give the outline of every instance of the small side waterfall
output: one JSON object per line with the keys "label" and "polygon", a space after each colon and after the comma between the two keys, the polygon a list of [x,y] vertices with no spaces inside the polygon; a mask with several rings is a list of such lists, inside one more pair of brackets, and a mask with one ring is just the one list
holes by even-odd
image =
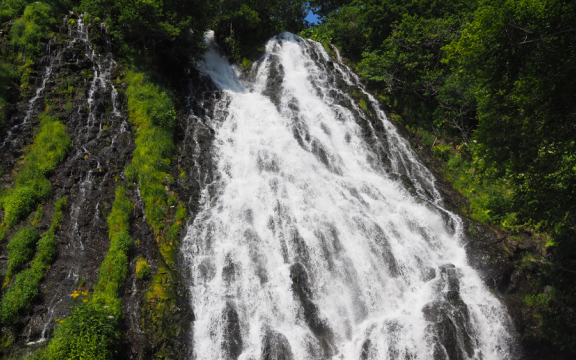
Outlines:
{"label": "small side waterfall", "polygon": [[189,227],[182,247],[190,272],[189,286],[195,319],[192,332],[193,359],[225,359],[363,359],[514,359],[514,339],[506,310],[467,263],[461,220],[444,208],[433,177],[357,79],[347,67],[331,58],[320,45],[285,32],[267,42],[265,56],[255,64],[248,78],[240,81],[238,72],[215,50],[212,33],[207,36],[212,46],[200,67],[223,92],[202,124],[213,129],[214,181],[201,183],[205,186],[200,203],[201,209]]}
{"label": "small side waterfall", "polygon": [[[69,38],[46,58],[51,67],[45,72],[43,84],[47,88],[37,90],[37,94],[50,93],[49,85],[54,87],[57,74],[61,77],[76,77],[81,73],[84,87],[78,90],[76,97],[70,100],[71,107],[68,116],[60,120],[66,124],[73,146],[67,159],[55,172],[54,196],[68,198],[68,212],[64,217],[62,227],[57,236],[61,245],[53,268],[61,271],[47,271],[45,298],[43,303],[44,313],[35,314],[27,325],[26,332],[31,333],[33,338],[43,340],[49,338],[56,319],[65,317],[69,310],[72,299],[70,295],[84,282],[93,282],[98,274],[85,272],[87,263],[95,263],[94,269],[101,261],[98,256],[106,251],[97,248],[97,243],[107,244],[106,214],[114,198],[115,177],[123,176],[121,171],[128,160],[127,145],[131,140],[127,133],[126,117],[121,114],[118,93],[111,78],[116,65],[104,29],[101,28],[106,47],[101,55],[89,40],[89,27],[83,21],[82,17],[71,14],[71,18],[75,20],[74,26],[67,21]],[[102,235],[106,241],[97,241]]]}

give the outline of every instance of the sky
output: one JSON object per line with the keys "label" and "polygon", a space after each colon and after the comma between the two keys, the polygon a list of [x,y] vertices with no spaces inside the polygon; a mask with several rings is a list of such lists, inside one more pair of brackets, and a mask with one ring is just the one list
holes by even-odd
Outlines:
{"label": "sky", "polygon": [[316,24],[319,21],[317,16],[312,13],[312,11],[310,11],[307,16],[306,19],[306,20],[312,24]]}

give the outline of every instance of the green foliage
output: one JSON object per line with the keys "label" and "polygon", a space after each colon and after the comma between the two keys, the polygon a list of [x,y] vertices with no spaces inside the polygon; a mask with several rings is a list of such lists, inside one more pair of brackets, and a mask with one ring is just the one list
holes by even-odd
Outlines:
{"label": "green foliage", "polygon": [[442,55],[441,48],[455,37],[455,31],[459,26],[459,19],[453,16],[437,19],[427,19],[417,16],[411,16],[405,15],[400,23],[393,29],[392,33],[376,51],[364,52],[362,61],[358,65],[361,75],[370,82],[380,84],[385,92],[403,100],[416,115],[427,123],[431,123],[430,115],[434,113],[437,104],[436,99],[437,94],[444,81],[444,76],[447,72],[447,66],[441,63]]}
{"label": "green foliage", "polygon": [[367,46],[366,40],[369,29],[366,23],[362,18],[364,14],[361,8],[355,6],[351,7],[343,7],[337,12],[332,13],[325,19],[324,24],[317,26],[323,28],[322,32],[329,35],[335,43],[342,49],[343,55],[348,57],[354,61],[356,61],[360,59]]}
{"label": "green foliage", "polygon": [[[132,162],[125,170],[128,179],[138,182],[140,193],[144,202],[147,222],[153,229],[162,258],[157,262],[158,270],[153,276],[142,307],[143,315],[143,327],[151,334],[155,341],[165,344],[161,352],[172,352],[173,330],[178,325],[169,314],[175,305],[175,289],[176,277],[171,268],[174,261],[180,229],[187,216],[184,204],[178,206],[174,215],[168,204],[178,204],[178,199],[176,195],[169,197],[166,186],[175,180],[167,173],[174,148],[173,139],[173,125],[169,122],[156,120],[160,109],[171,116],[174,114],[172,101],[165,91],[146,80],[143,74],[131,72],[126,78],[129,86],[126,92],[128,98],[129,120],[137,127],[136,144]],[[137,262],[137,277],[144,277],[149,270],[143,270],[142,261]]]}
{"label": "green foliage", "polygon": [[113,359],[122,340],[121,323],[123,316],[122,300],[118,296],[118,290],[125,282],[128,270],[128,255],[133,246],[133,242],[128,232],[130,218],[134,208],[123,187],[118,187],[111,212],[107,219],[109,228],[110,247],[105,259],[101,265],[94,293],[90,295],[86,292],[75,292],[72,296],[76,299],[77,304],[68,317],[62,321],[56,330],[53,338],[45,350],[46,359]]}
{"label": "green foliage", "polygon": [[18,75],[13,69],[10,65],[6,64],[0,63],[0,124],[5,123],[7,114],[6,111],[9,103],[8,94],[8,90],[12,83],[17,79]]}
{"label": "green foliage", "polygon": [[[45,272],[53,261],[55,257],[57,245],[55,238],[55,233],[61,221],[62,213],[66,207],[66,199],[59,199],[54,206],[54,213],[49,230],[45,232],[37,243],[36,250],[36,254],[31,264],[30,268],[19,273],[15,277],[15,281],[9,285],[4,295],[0,304],[0,319],[3,324],[12,324],[16,322],[19,314],[29,310],[33,301],[39,294],[40,283]],[[31,234],[36,230],[32,228],[34,230],[28,230]]]}
{"label": "green foliage", "polygon": [[572,15],[576,10],[574,2],[552,0],[542,1],[527,1],[487,1],[474,13],[474,21],[464,26],[460,39],[447,47],[450,62],[455,65],[458,79],[470,86],[476,99],[479,125],[474,137],[478,140],[480,153],[492,167],[507,175],[515,189],[515,202],[521,220],[549,221],[556,222],[562,221],[566,213],[575,213],[576,164],[576,129],[572,126],[576,118],[576,105],[570,95],[576,87],[576,38],[568,32],[551,36],[557,32],[576,27],[576,21]]}
{"label": "green foliage", "polygon": [[45,3],[39,2],[33,2],[25,8],[22,18],[14,23],[11,28],[10,34],[12,43],[16,50],[20,52],[27,57],[31,58],[35,58],[41,55],[41,40],[49,28],[54,24],[55,20],[53,15],[51,6]]}
{"label": "green foliage", "polygon": [[[139,127],[136,140],[137,147],[134,152],[132,163],[126,168],[126,174],[129,179],[138,182],[143,200],[146,208],[147,220],[157,233],[160,229],[162,221],[165,217],[168,197],[164,184],[170,161],[169,159],[174,148],[173,141],[173,126],[175,115],[173,104],[167,94],[158,87],[150,84],[145,81],[143,74],[130,73],[127,78],[129,85],[127,93],[129,103],[130,121]],[[164,117],[160,118],[160,113],[165,113]]]}
{"label": "green foliage", "polygon": [[437,138],[435,135],[427,131],[420,127],[417,128],[408,126],[407,124],[407,129],[414,133],[420,140],[423,144],[429,147],[431,147],[434,145]]}
{"label": "green foliage", "polygon": [[117,296],[118,288],[124,284],[127,275],[128,265],[128,255],[133,247],[133,241],[131,237],[128,233],[129,225],[129,220],[134,208],[134,206],[126,195],[124,187],[119,187],[116,191],[116,197],[112,207],[112,210],[108,218],[109,234],[111,241],[110,248],[106,257],[100,268],[98,280],[95,289],[95,293],[103,293],[112,298]]}
{"label": "green foliage", "polygon": [[15,234],[8,244],[8,263],[5,284],[9,283],[10,279],[14,276],[14,274],[21,270],[27,262],[31,259],[34,254],[35,249],[39,236],[35,228],[33,227],[24,227]]}
{"label": "green foliage", "polygon": [[[531,0],[511,1],[492,0],[483,2],[473,15],[473,21],[463,26],[460,37],[446,47],[447,60],[454,69],[455,80],[461,87],[468,87],[475,100],[478,122],[474,137],[478,142],[478,155],[501,176],[506,177],[512,189],[510,212],[514,212],[518,222],[544,226],[554,239],[550,261],[556,265],[546,272],[542,285],[550,285],[556,290],[542,314],[544,332],[559,345],[576,350],[576,328],[567,314],[576,309],[576,297],[573,292],[574,274],[561,269],[576,269],[575,221],[576,207],[576,129],[573,125],[576,119],[576,105],[572,95],[576,88],[576,38],[574,34],[576,5],[573,1],[553,0],[535,1]],[[557,333],[559,328],[564,329],[563,334]]]}
{"label": "green foliage", "polygon": [[185,221],[187,219],[187,215],[186,208],[184,204],[182,204],[178,206],[175,216],[175,220],[179,222]]}
{"label": "green foliage", "polygon": [[0,23],[3,23],[11,19],[17,18],[23,13],[28,1],[22,0],[4,0],[0,2]]}
{"label": "green foliage", "polygon": [[209,2],[198,0],[178,0],[172,1],[150,0],[82,0],[82,8],[89,13],[86,19],[88,21],[95,17],[106,19],[107,29],[116,41],[136,50],[150,60],[154,60],[160,64],[168,65],[176,61],[185,62],[189,56],[199,57],[203,46],[203,35],[208,26],[210,8]]}
{"label": "green foliage", "polygon": [[348,5],[354,1],[352,0],[309,0],[309,4],[315,14],[321,17],[325,17],[329,14],[333,12],[346,5]]}
{"label": "green foliage", "polygon": [[327,28],[325,24],[320,25],[305,29],[298,33],[299,36],[313,40],[319,42],[327,49],[329,49],[332,42],[333,42],[332,38],[331,33]]}
{"label": "green foliage", "polygon": [[[24,12],[27,6],[32,3],[37,3],[33,0],[2,0],[0,3],[0,24],[4,23],[9,20],[19,18]],[[57,9],[61,11],[66,10],[71,10],[73,3],[78,2],[74,0],[46,0],[41,3],[47,4],[52,6],[50,7]]]}
{"label": "green foliage", "polygon": [[23,166],[18,174],[14,187],[3,196],[0,205],[5,211],[4,223],[9,227],[13,226],[20,220],[32,212],[38,202],[48,198],[51,192],[51,185],[46,177],[64,158],[71,147],[71,142],[64,125],[54,117],[44,114],[41,118],[41,130],[36,136],[32,147],[25,157]]}
{"label": "green foliage", "polygon": [[136,268],[135,270],[136,276],[139,280],[143,280],[147,279],[150,275],[150,268],[148,263],[146,259],[142,257],[138,257],[136,264]]}
{"label": "green foliage", "polygon": [[180,224],[176,223],[169,227],[166,237],[166,240],[170,243],[176,242],[178,239],[179,233],[181,228]]}
{"label": "green foliage", "polygon": [[231,57],[241,64],[244,58],[253,59],[258,52],[263,42],[272,36],[284,31],[290,31],[296,33],[304,28],[304,20],[307,14],[306,0],[267,0],[263,1],[247,0],[224,0],[213,3],[214,18],[212,26],[218,42]]}
{"label": "green foliage", "polygon": [[37,226],[39,222],[40,222],[44,215],[44,211],[41,204],[40,204],[37,209],[32,218],[30,221],[31,225],[36,226]]}
{"label": "green foliage", "polygon": [[121,315],[121,303],[119,299],[113,301],[91,298],[88,302],[77,305],[66,319],[62,321],[55,331],[54,337],[45,350],[44,358],[57,360],[78,359],[91,359],[106,360],[113,359],[122,337],[118,324],[118,320]]}

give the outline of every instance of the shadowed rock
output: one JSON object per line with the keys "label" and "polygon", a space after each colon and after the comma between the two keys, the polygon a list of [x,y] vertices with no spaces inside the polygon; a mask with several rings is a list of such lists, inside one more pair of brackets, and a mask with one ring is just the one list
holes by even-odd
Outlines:
{"label": "shadowed rock", "polygon": [[265,336],[263,340],[262,355],[262,360],[292,360],[294,359],[290,345],[288,341],[285,336],[280,333],[271,330],[267,330]]}

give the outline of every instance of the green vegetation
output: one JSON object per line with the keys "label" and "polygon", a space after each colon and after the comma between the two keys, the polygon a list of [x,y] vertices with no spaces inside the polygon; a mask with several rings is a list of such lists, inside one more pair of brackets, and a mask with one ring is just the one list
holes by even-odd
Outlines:
{"label": "green vegetation", "polygon": [[173,73],[173,69],[168,67],[185,64],[190,56],[197,57],[202,54],[203,42],[203,35],[210,20],[210,2],[198,0],[178,0],[174,1],[144,0],[129,1],[125,0],[83,0],[81,8],[89,13],[85,19],[87,23],[95,18],[105,19],[108,31],[120,46],[121,52],[125,55],[134,56],[143,56],[147,64],[163,68],[165,73]]}
{"label": "green vegetation", "polygon": [[0,3],[0,24],[13,19],[19,18],[25,11],[26,7],[30,4],[34,5],[40,3],[48,5],[60,11],[70,9],[72,8],[72,5],[77,1],[63,0],[46,0],[39,2],[32,0],[2,0]]}
{"label": "green vegetation", "polygon": [[40,222],[44,215],[44,211],[41,204],[40,203],[36,211],[33,215],[31,220],[30,221],[31,225],[36,226],[37,226],[39,222]]}
{"label": "green vegetation", "polygon": [[9,284],[0,304],[0,319],[3,324],[13,324],[17,322],[19,314],[29,311],[33,300],[40,294],[40,284],[45,272],[53,262],[56,253],[57,243],[55,239],[55,234],[61,221],[62,213],[66,207],[66,199],[59,199],[54,206],[54,212],[49,230],[42,235],[38,242],[35,228],[25,228],[15,235],[11,242],[13,242],[17,236],[26,236],[29,243],[37,243],[36,250],[36,254],[29,268],[17,274],[14,282]]}
{"label": "green vegetation", "polygon": [[8,284],[14,275],[18,272],[23,269],[24,265],[30,260],[34,254],[36,246],[39,236],[35,228],[31,227],[24,227],[13,236],[8,245],[8,261],[7,272],[4,284]]}
{"label": "green vegetation", "polygon": [[[0,49],[0,124],[5,123],[25,94],[29,95],[37,61],[42,54],[42,44],[56,29],[65,10],[86,11],[85,24],[105,22],[120,60],[130,71],[116,80],[128,82],[129,119],[137,134],[133,161],[125,170],[128,179],[139,184],[148,223],[153,229],[160,254],[154,274],[145,258],[136,259],[136,278],[151,281],[143,306],[143,327],[151,333],[158,356],[175,356],[169,342],[182,331],[173,319],[177,279],[172,267],[180,233],[187,216],[186,208],[173,189],[175,180],[169,173],[174,150],[175,100],[168,89],[181,87],[183,63],[202,56],[204,30],[214,28],[216,39],[231,58],[248,70],[268,37],[286,30],[317,40],[330,52],[332,43],[338,46],[347,63],[357,70],[380,101],[389,108],[393,119],[413,133],[442,163],[441,171],[459,192],[468,198],[470,206],[461,210],[477,221],[501,227],[520,240],[519,231],[529,229],[547,241],[548,255],[522,254],[522,267],[534,269],[539,290],[525,297],[525,303],[537,311],[543,333],[554,343],[576,351],[575,292],[576,236],[576,103],[572,100],[576,84],[576,2],[564,0],[312,0],[126,1],[101,0],[63,1],[0,0],[0,20],[3,32]],[[133,206],[120,186],[110,213],[106,205],[101,211],[108,219],[111,244],[93,294],[81,289],[72,294],[76,303],[71,315],[61,323],[52,342],[40,356],[57,359],[78,358],[112,359],[121,339],[122,304],[117,294],[128,273],[128,255],[134,243],[127,231]],[[0,209],[4,210],[0,239],[26,217],[34,227],[42,221],[43,209],[40,205],[51,197],[50,172],[63,160],[72,145],[63,124],[47,113],[42,115],[40,129],[19,165],[14,185],[0,194]],[[55,234],[64,204],[57,201],[51,228],[39,239],[33,228],[25,227],[15,234],[8,245],[8,271],[0,311],[2,324],[15,324],[39,294],[39,285],[56,252]],[[80,92],[72,78],[58,78],[57,91],[67,111],[72,111],[74,94]],[[309,6],[321,17],[322,23],[307,30],[304,19]],[[102,37],[92,25],[91,39],[97,48],[102,45]],[[361,108],[368,109],[369,104],[361,94],[351,94]],[[83,69],[85,79],[94,78],[90,69]]]}
{"label": "green vegetation", "polygon": [[0,124],[6,123],[7,117],[7,107],[9,106],[10,102],[8,91],[11,84],[14,80],[18,78],[17,74],[10,65],[6,64],[2,64],[0,61]]}
{"label": "green vegetation", "polygon": [[131,237],[128,232],[129,228],[129,221],[134,208],[123,187],[117,187],[116,196],[108,219],[109,237],[111,241],[109,250],[100,268],[98,279],[92,295],[87,291],[76,290],[71,296],[75,299],[76,305],[68,317],[60,321],[53,338],[40,358],[61,360],[66,359],[113,359],[122,340],[121,328],[123,316],[122,300],[118,296],[118,290],[124,285],[128,270],[128,256],[134,245]]}
{"label": "green vegetation", "polygon": [[130,121],[139,128],[137,132],[136,145],[132,162],[126,169],[126,174],[129,179],[138,183],[145,206],[148,221],[157,236],[164,225],[163,221],[166,216],[168,195],[164,183],[168,181],[167,171],[169,167],[171,154],[174,148],[173,139],[173,128],[176,115],[172,102],[168,95],[158,87],[146,82],[142,73],[130,73],[126,79],[130,85],[127,91],[129,102]]}
{"label": "green vegetation", "polygon": [[22,56],[29,58],[35,58],[41,55],[41,40],[45,33],[55,22],[51,6],[45,3],[39,2],[33,2],[25,8],[23,16],[12,25],[10,33],[12,44],[17,52]]}
{"label": "green vegetation", "polygon": [[135,270],[136,276],[139,280],[144,280],[148,278],[150,274],[150,268],[148,263],[146,259],[142,257],[138,257]]}
{"label": "green vegetation", "polygon": [[572,100],[576,87],[576,2],[563,0],[453,0],[447,1],[425,0],[416,1],[386,0],[325,1],[319,0],[310,3],[323,18],[322,24],[301,33],[325,44],[335,43],[384,104],[390,107],[393,118],[405,126],[443,161],[443,171],[454,187],[470,200],[470,207],[463,210],[476,220],[501,227],[513,233],[527,229],[547,240],[548,255],[529,263],[535,266],[540,292],[548,289],[545,302],[541,293],[530,295],[525,302],[536,310],[540,319],[542,333],[559,346],[576,351],[576,324],[571,316],[576,308],[576,295],[573,290],[576,279],[576,140],[576,103]]}
{"label": "green vegetation", "polygon": [[213,22],[210,27],[215,31],[217,41],[233,59],[246,66],[247,62],[254,58],[258,52],[263,50],[262,44],[271,36],[284,31],[298,32],[304,28],[304,19],[307,15],[306,0],[269,0],[265,1],[245,0],[240,1],[234,0],[224,0],[214,3],[213,8]]}
{"label": "green vegetation", "polygon": [[64,158],[71,147],[71,143],[65,127],[58,119],[44,113],[41,117],[41,128],[39,133],[35,136],[34,143],[24,158],[24,164],[18,173],[14,186],[8,191],[4,193],[0,199],[0,205],[5,211],[4,224],[8,227],[14,226],[17,222],[30,214],[39,202],[48,198],[51,193],[51,184],[46,177]]}
{"label": "green vegetation", "polygon": [[[181,203],[174,212],[169,205],[178,203],[177,195],[168,190],[175,179],[167,173],[174,148],[173,137],[174,125],[176,114],[171,100],[167,93],[159,87],[149,83],[141,73],[130,73],[125,80],[130,84],[127,90],[129,113],[129,121],[137,127],[136,142],[132,163],[126,168],[127,178],[138,183],[144,204],[148,223],[153,229],[162,258],[158,259],[158,270],[152,277],[152,283],[145,297],[143,326],[151,332],[157,342],[165,343],[162,350],[165,354],[171,354],[173,350],[167,345],[178,331],[176,322],[168,315],[175,306],[175,286],[177,279],[172,269],[178,242],[178,236],[186,216],[185,206]],[[138,277],[145,275],[139,271],[146,271],[141,268],[137,272]]]}

